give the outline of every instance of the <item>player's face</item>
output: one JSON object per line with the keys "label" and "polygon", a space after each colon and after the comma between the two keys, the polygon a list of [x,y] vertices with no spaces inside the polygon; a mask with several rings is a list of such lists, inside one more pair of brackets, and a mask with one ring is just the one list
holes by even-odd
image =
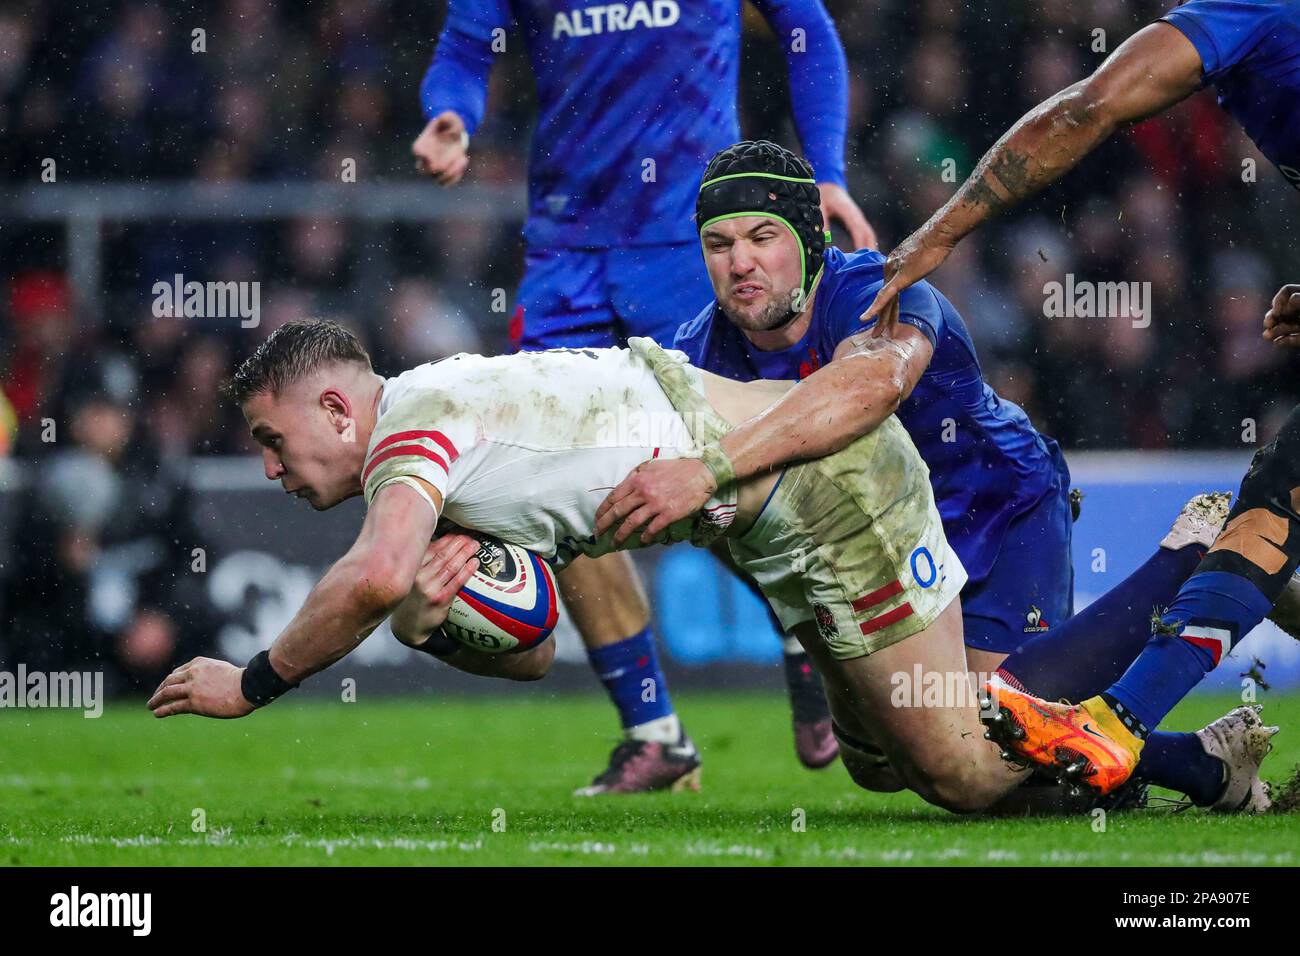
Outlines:
{"label": "player's face", "polygon": [[793,302],[801,287],[801,259],[799,245],[789,229],[776,220],[765,216],[744,216],[712,224],[704,230],[701,237],[706,263],[717,300],[730,321],[746,331],[767,331],[781,327],[791,319]]}
{"label": "player's face", "polygon": [[254,439],[261,445],[266,478],[280,481],[286,493],[305,500],[316,510],[329,509],[357,492],[357,467],[354,460],[355,444],[342,440],[331,419],[329,411],[317,401],[291,390],[289,394],[278,396],[262,393],[248,400],[242,409]]}

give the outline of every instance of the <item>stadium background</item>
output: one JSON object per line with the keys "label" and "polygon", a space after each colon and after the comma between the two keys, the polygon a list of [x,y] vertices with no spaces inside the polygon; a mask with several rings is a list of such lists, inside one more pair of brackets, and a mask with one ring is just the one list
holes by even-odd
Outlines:
{"label": "stadium background", "polygon": [[[365,337],[385,374],[457,351],[502,350],[523,254],[518,235],[532,99],[528,61],[514,39],[493,74],[487,121],[473,140],[468,183],[448,192],[414,178],[408,146],[422,125],[417,93],[446,5],[394,0],[47,3],[10,2],[0,13],[0,448],[0,667],[72,668],[104,661],[118,689],[147,687],[175,661],[206,651],[241,660],[269,642],[359,524],[360,506],[317,517],[263,480],[238,414],[217,404],[216,385],[238,358],[287,319],[311,313],[343,320]],[[1067,448],[1076,482],[1088,493],[1075,542],[1078,599],[1086,602],[1138,563],[1191,492],[1236,485],[1250,455],[1300,397],[1296,362],[1259,339],[1260,320],[1275,289],[1294,274],[1294,194],[1205,93],[1121,135],[1045,196],[967,240],[934,279],[969,319],[989,380]],[[1121,40],[1170,4],[1120,1],[983,4],[976,14],[954,1],[830,0],[851,69],[849,186],[889,248],[943,202],[992,140],[1028,107],[1087,72]],[[680,549],[642,556],[673,678],[705,684],[778,683],[778,647],[760,607],[703,554]],[[747,10],[741,129],[792,144],[781,54],[761,19]],[[1120,319],[1047,319],[1044,283],[1076,279],[1152,282],[1151,327]],[[260,320],[159,318],[152,313],[154,283],[173,278],[260,283]],[[427,665],[380,632],[362,647],[355,662],[383,686],[482,685]],[[1257,655],[1272,685],[1300,685],[1300,646],[1270,630],[1216,678],[1230,685]],[[586,668],[558,668],[557,682],[595,689]],[[661,164],[657,175],[698,177],[699,171]],[[571,633],[563,633],[562,657],[582,659]],[[193,28],[205,29],[207,52],[191,52]],[[347,159],[356,161],[356,183],[339,181]],[[45,159],[55,159],[56,181],[40,180]]]}

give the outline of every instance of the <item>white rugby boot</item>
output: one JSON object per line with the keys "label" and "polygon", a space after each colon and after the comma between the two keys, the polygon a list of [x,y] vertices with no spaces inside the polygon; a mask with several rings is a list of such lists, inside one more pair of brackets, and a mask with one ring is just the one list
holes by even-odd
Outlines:
{"label": "white rugby boot", "polygon": [[1209,550],[1224,524],[1231,507],[1232,492],[1210,492],[1196,495],[1185,504],[1167,535],[1160,541],[1160,547],[1172,550],[1177,550],[1197,543]]}
{"label": "white rugby boot", "polygon": [[1272,748],[1271,737],[1279,731],[1278,727],[1265,726],[1260,716],[1261,705],[1239,707],[1195,733],[1205,752],[1223,762],[1226,777],[1224,791],[1211,807],[1213,811],[1227,813],[1264,813],[1272,806],[1269,784],[1259,778],[1260,765]]}
{"label": "white rugby boot", "polygon": [[[1232,493],[1228,492],[1210,492],[1196,495],[1185,504],[1169,532],[1160,542],[1161,547],[1175,551],[1196,543],[1209,550],[1221,530],[1231,508]],[[1300,569],[1296,570],[1267,617],[1282,630],[1295,639],[1300,640]]]}

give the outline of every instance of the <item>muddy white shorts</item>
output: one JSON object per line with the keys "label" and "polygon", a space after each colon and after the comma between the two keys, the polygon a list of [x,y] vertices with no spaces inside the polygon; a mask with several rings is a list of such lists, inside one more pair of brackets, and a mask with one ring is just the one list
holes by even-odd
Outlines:
{"label": "muddy white shorts", "polygon": [[927,628],[956,597],[966,582],[966,570],[948,544],[933,497],[927,469],[902,425],[892,415],[876,430],[833,455],[787,468],[752,528],[729,542],[735,562],[754,577],[786,631],[812,620],[834,657],[847,660],[872,653]]}

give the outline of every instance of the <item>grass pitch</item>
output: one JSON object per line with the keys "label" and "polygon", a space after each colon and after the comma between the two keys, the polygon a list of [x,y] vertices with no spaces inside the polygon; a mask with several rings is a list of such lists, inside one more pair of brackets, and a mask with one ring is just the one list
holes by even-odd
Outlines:
{"label": "grass pitch", "polygon": [[[612,712],[594,690],[590,696],[401,700],[350,704],[288,698],[247,719],[224,722],[185,717],[156,722],[139,703],[111,706],[100,719],[84,719],[79,712],[13,711],[0,712],[0,862],[9,865],[344,865],[705,864],[1066,865],[1295,865],[1300,862],[1300,814],[1244,818],[1150,810],[1110,817],[1105,832],[1094,832],[1092,819],[986,820],[956,818],[908,794],[875,795],[856,789],[838,764],[817,773],[801,769],[793,757],[786,702],[777,695],[678,694],[676,703],[705,758],[702,793],[580,800],[569,794],[601,768],[611,745]],[[1284,726],[1265,768],[1270,780],[1283,781],[1300,760],[1300,695],[1267,700],[1265,717]],[[1232,699],[1193,698],[1169,719],[1171,728],[1197,727],[1232,707]],[[795,832],[801,810],[807,829]]]}

